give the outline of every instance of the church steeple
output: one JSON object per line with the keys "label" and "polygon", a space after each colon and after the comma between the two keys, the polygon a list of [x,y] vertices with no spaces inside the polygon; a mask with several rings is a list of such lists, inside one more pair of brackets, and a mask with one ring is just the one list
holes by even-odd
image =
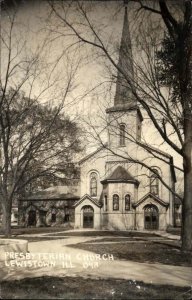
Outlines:
{"label": "church steeple", "polygon": [[[125,7],[124,18],[122,34],[120,47],[119,54],[119,60],[118,65],[121,70],[125,73],[128,79],[129,80],[133,80],[134,76],[133,64],[132,57],[132,50],[130,34],[129,27],[128,18],[127,5],[127,1],[125,1]],[[120,71],[118,71],[117,76],[116,88],[116,92],[114,100],[114,107],[129,106],[127,105],[135,104],[134,97],[131,89],[128,82]]]}

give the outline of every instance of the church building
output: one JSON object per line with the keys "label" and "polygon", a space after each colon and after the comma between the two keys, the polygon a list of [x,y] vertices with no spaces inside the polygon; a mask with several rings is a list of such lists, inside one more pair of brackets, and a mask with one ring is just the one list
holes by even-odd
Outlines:
{"label": "church building", "polygon": [[[170,226],[174,226],[174,197],[169,188],[174,189],[176,179],[173,164],[173,158],[169,154],[148,145],[141,141],[141,137],[143,117],[138,104],[134,96],[133,89],[129,88],[118,70],[114,101],[114,105],[106,110],[106,115],[108,126],[108,142],[95,151],[84,158],[79,162],[81,175],[80,184],[80,198],[75,204],[75,228],[88,228],[118,230],[165,230]],[[133,80],[134,76],[131,41],[129,29],[127,7],[125,7],[122,35],[119,53],[119,65]],[[162,182],[161,177],[166,184]]]}

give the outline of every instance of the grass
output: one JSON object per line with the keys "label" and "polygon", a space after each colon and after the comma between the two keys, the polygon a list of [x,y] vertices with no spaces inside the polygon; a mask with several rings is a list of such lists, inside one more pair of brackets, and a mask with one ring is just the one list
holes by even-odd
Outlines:
{"label": "grass", "polygon": [[146,284],[142,282],[137,282],[133,280],[113,279],[97,279],[77,277],[65,277],[61,278],[44,276],[45,277],[33,278],[27,278],[17,281],[1,281],[1,298],[4,299],[191,299],[192,294],[190,287],[178,287],[166,285],[160,285]]}
{"label": "grass", "polygon": [[[87,237],[92,236],[90,237],[105,236],[109,236],[134,237],[147,237],[145,236],[152,237],[157,237],[157,235],[153,233],[149,233],[133,231],[112,231],[106,230],[108,231],[103,230],[99,231],[93,230],[95,231],[80,231],[68,232],[58,233],[57,236],[80,236]],[[49,236],[54,236],[54,234],[50,234]]]}
{"label": "grass", "polygon": [[[13,227],[11,232],[12,236],[14,236],[26,234],[37,234],[50,233],[59,232],[63,231],[63,232],[71,228],[55,227],[26,227],[28,228]],[[1,227],[0,229],[0,234],[4,235],[3,234],[3,231]]]}
{"label": "grass", "polygon": [[135,262],[158,263],[169,265],[184,266],[188,266],[186,267],[192,266],[192,255],[184,255],[177,246],[167,244],[163,242],[156,242],[149,240],[142,241],[140,242],[133,240],[126,243],[126,240],[120,242],[116,239],[109,238],[112,243],[108,243],[104,244],[109,240],[105,239],[96,241],[93,240],[88,242],[80,243],[73,245],[68,245],[68,246],[93,252],[100,254],[106,253],[110,253],[114,255],[115,259],[137,261]]}
{"label": "grass", "polygon": [[27,240],[29,242],[36,242],[45,241],[60,240],[58,239],[62,240],[66,238],[64,237],[54,237],[44,236],[46,237],[42,236],[38,237],[22,236],[13,236],[9,239],[18,239]]}

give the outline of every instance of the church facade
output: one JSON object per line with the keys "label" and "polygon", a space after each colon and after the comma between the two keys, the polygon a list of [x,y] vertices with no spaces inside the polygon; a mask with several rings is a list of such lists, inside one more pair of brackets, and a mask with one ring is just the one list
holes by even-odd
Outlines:
{"label": "church facade", "polygon": [[[170,188],[174,190],[176,179],[173,164],[173,160],[172,156],[142,142],[141,137],[143,117],[136,100],[132,89],[126,84],[119,71],[117,75],[116,92],[114,99],[114,106],[106,110],[106,116],[108,124],[108,140],[107,144],[103,145],[93,153],[82,159],[79,163],[81,172],[80,187],[80,198],[75,205],[75,228],[88,228],[118,230],[165,230],[170,226],[174,226],[174,198]],[[132,53],[127,11],[125,7],[124,21],[121,42],[119,53],[119,64],[131,78],[134,74],[132,59]]]}

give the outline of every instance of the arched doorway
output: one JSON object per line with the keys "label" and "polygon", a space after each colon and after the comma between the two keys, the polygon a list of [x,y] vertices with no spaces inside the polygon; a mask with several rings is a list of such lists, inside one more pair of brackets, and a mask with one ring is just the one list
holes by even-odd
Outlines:
{"label": "arched doorway", "polygon": [[28,226],[36,226],[36,211],[34,210],[30,210],[28,214]]}
{"label": "arched doorway", "polygon": [[83,228],[93,228],[94,226],[94,210],[90,205],[86,205],[88,206],[85,206],[82,208],[83,212]]}
{"label": "arched doorway", "polygon": [[155,205],[151,204],[144,206],[144,228],[150,230],[157,230],[159,227],[159,214],[158,209]]}

